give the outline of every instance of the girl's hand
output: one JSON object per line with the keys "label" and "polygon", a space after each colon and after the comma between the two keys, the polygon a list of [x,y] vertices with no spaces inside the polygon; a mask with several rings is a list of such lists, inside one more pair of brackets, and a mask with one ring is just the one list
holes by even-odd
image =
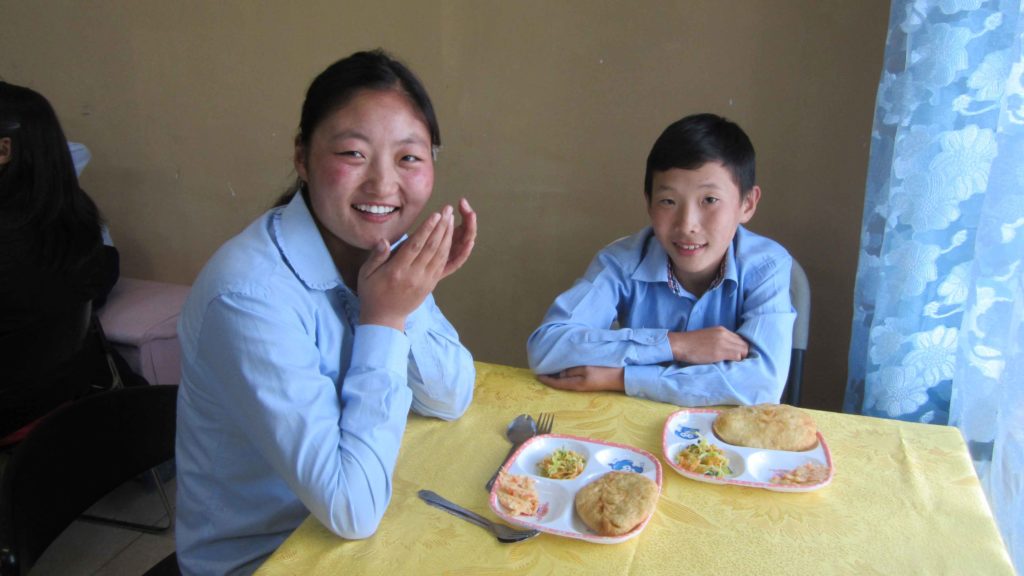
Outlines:
{"label": "girl's hand", "polygon": [[447,277],[459,269],[468,259],[474,246],[477,232],[477,220],[476,215],[466,199],[462,198],[459,203],[459,208],[462,220],[461,224],[454,230],[451,249],[448,260],[445,265],[442,277]]}
{"label": "girl's hand", "polygon": [[386,240],[380,241],[360,270],[357,289],[360,300],[360,323],[384,325],[404,331],[406,317],[420,305],[444,276],[444,271],[450,258],[454,228],[453,209],[447,205],[441,212],[433,214],[414,231],[400,249],[393,254]]}

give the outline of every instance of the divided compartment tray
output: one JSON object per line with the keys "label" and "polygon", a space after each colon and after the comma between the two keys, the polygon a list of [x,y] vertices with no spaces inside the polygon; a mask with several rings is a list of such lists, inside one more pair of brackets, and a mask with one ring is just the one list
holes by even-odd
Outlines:
{"label": "divided compartment tray", "polygon": [[[492,511],[507,522],[560,536],[574,538],[596,543],[611,544],[622,542],[638,535],[650,520],[650,516],[626,534],[615,536],[599,535],[588,528],[575,512],[575,495],[583,487],[608,472],[616,470],[643,474],[655,482],[660,496],[662,484],[662,469],[659,460],[649,452],[626,445],[569,435],[550,434],[535,436],[524,443],[512,456],[503,470],[509,474],[530,476],[534,479],[539,501],[537,513],[530,516],[518,516],[509,513],[498,501],[498,482],[491,490],[489,501]],[[583,455],[587,461],[583,472],[574,479],[562,480],[547,478],[538,474],[537,464],[558,448],[567,448]]]}
{"label": "divided compartment tray", "polygon": [[[691,479],[709,483],[744,486],[783,492],[806,492],[823,488],[831,482],[834,475],[834,466],[829,448],[821,432],[817,433],[818,443],[813,449],[798,452],[745,447],[729,444],[717,437],[713,431],[712,424],[721,410],[711,409],[682,409],[667,417],[663,433],[663,455],[670,467],[680,474]],[[677,459],[679,453],[688,446],[696,443],[701,435],[712,445],[721,448],[728,459],[732,475],[724,477],[713,477],[689,471],[679,466]],[[799,467],[808,462],[813,462],[827,467],[828,475],[823,481],[811,484],[780,484],[771,482],[772,476]]]}

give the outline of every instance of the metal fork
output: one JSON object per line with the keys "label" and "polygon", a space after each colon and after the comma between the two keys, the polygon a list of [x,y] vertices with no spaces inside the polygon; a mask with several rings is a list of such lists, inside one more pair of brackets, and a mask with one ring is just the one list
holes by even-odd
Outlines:
{"label": "metal fork", "polygon": [[554,416],[552,413],[541,413],[538,418],[537,431],[538,434],[547,434],[551,433],[553,424]]}
{"label": "metal fork", "polygon": [[[536,434],[549,434],[552,430],[554,415],[550,413],[541,413],[538,418],[536,428]],[[496,470],[494,474],[485,485],[485,489],[490,492],[500,473],[505,464],[511,457],[518,447],[514,445],[510,450],[505,462]]]}
{"label": "metal fork", "polygon": [[419,490],[418,496],[427,503],[488,530],[502,543],[515,543],[531,538],[539,534],[539,530],[527,529],[516,529],[504,524],[493,522],[488,519],[458,505],[429,490]]}

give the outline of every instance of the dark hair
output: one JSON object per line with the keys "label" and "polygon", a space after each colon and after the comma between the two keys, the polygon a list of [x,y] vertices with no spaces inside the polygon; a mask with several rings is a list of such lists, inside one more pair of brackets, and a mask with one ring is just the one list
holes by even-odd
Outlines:
{"label": "dark hair", "polygon": [[647,159],[644,186],[645,197],[650,201],[652,190],[654,173],[676,168],[694,171],[709,162],[720,162],[731,174],[743,198],[747,195],[755,184],[755,153],[752,143],[744,131],[736,124],[716,114],[702,113],[685,117],[668,126],[657,139]]}
{"label": "dark hair", "polygon": [[[335,62],[318,75],[308,88],[302,108],[298,134],[295,140],[308,147],[312,135],[318,125],[328,116],[345,105],[361,90],[395,90],[405,93],[422,115],[430,134],[432,148],[436,150],[441,144],[439,127],[431,100],[424,86],[409,68],[380,49],[369,51],[360,51]],[[280,205],[287,203],[299,188],[301,182],[297,182],[275,204]]]}
{"label": "dark hair", "polygon": [[97,207],[79,185],[67,141],[53,108],[44,96],[30,89],[0,81],[0,138],[11,138],[11,157],[8,163],[0,167],[0,230],[6,235],[12,234],[30,238],[36,253],[24,256],[42,258],[46,266],[60,268],[76,265],[101,244],[101,224]]}

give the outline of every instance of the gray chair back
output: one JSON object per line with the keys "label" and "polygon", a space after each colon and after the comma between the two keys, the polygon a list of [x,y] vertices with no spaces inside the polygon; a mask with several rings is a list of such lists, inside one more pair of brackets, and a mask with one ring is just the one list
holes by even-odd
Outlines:
{"label": "gray chair back", "polygon": [[790,293],[793,307],[795,308],[797,315],[794,325],[792,351],[789,374],[782,401],[795,406],[800,405],[803,374],[804,358],[807,348],[809,336],[811,296],[808,278],[802,266],[794,259],[792,265]]}

